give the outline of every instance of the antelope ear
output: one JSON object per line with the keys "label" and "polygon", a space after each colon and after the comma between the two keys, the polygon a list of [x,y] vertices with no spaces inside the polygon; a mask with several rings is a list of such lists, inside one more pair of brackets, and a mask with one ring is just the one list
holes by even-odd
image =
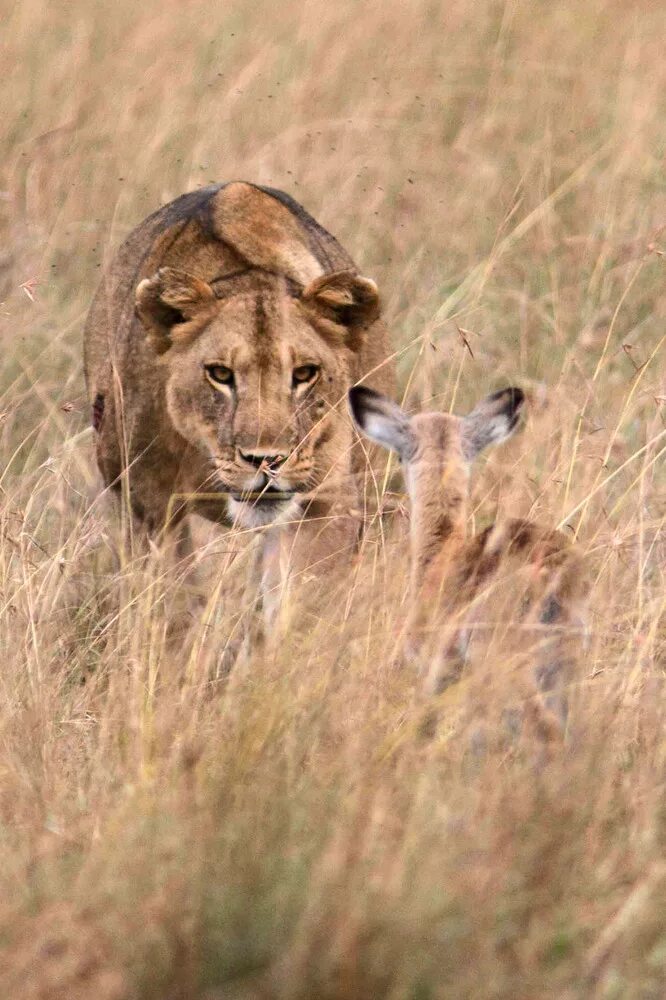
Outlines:
{"label": "antelope ear", "polygon": [[212,288],[204,281],[186,272],[169,267],[162,267],[153,277],[142,280],[137,287],[135,295],[136,311],[147,332],[149,341],[158,353],[164,353],[172,344],[172,331],[174,327],[191,319],[201,310],[212,302],[215,298]]}
{"label": "antelope ear", "polygon": [[403,462],[409,461],[416,448],[416,441],[409,417],[395,402],[368,387],[358,386],[350,390],[348,396],[349,409],[354,423],[358,430],[372,441],[396,452]]}
{"label": "antelope ear", "polygon": [[378,317],[380,310],[380,302],[377,286],[372,279],[358,275],[352,269],[318,276],[302,292],[302,300],[332,321],[346,327],[363,327],[368,325]]}
{"label": "antelope ear", "polygon": [[512,435],[518,426],[520,416],[524,406],[525,398],[523,391],[515,386],[496,392],[482,400],[461,422],[463,452],[468,461],[472,461],[485,447],[500,443]]}

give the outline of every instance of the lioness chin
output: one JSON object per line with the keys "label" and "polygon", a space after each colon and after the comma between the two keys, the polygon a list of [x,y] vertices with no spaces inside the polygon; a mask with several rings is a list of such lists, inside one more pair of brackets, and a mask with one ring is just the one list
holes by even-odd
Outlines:
{"label": "lioness chin", "polygon": [[374,282],[362,276],[340,244],[286,194],[240,181],[185,194],[149,217],[134,230],[118,250],[95,295],[85,328],[84,364],[100,469],[107,487],[127,491],[133,513],[149,535],[185,528],[184,516],[191,510],[209,519],[246,528],[275,526],[270,550],[287,539],[291,565],[300,570],[317,563],[323,569],[355,542],[358,526],[350,511],[358,505],[363,453],[355,444],[344,404],[347,389],[362,378],[380,391],[391,392],[393,380],[389,343]]}

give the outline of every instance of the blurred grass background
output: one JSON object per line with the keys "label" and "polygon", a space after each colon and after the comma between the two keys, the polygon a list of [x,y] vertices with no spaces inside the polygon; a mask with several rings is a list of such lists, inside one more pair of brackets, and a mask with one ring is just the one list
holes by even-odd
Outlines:
{"label": "blurred grass background", "polygon": [[[0,649],[0,994],[9,998],[290,998],[662,997],[666,991],[666,756],[664,743],[666,440],[665,292],[666,10],[646,0],[483,0],[224,4],[24,1],[4,9],[0,181]],[[115,527],[98,495],[81,371],[81,328],[97,279],[113,248],[146,214],[187,189],[228,179],[245,179],[287,190],[343,242],[382,291],[408,404],[459,409],[506,381],[526,386],[533,406],[527,430],[476,472],[474,518],[478,526],[496,514],[543,516],[563,525],[587,549],[592,577],[590,644],[579,668],[567,747],[540,770],[525,745],[471,763],[464,719],[453,707],[436,741],[419,741],[412,706],[413,681],[388,668],[405,606],[404,516],[371,530],[359,558],[316,615],[298,623],[279,654],[223,681],[223,651],[232,647],[252,600],[243,587],[244,541],[201,531],[200,565],[207,573],[207,605],[178,652],[165,636],[181,580],[160,566],[114,565]],[[511,692],[511,664],[489,663],[488,703]]]}

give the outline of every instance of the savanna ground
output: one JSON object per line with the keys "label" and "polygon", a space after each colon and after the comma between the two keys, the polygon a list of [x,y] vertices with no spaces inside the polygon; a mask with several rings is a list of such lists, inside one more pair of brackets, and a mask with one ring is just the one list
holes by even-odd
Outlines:
{"label": "savanna ground", "polygon": [[[666,13],[659,3],[614,0],[286,3],[7,2],[4,6],[1,195],[0,520],[0,995],[4,998],[160,998],[407,998],[663,997],[666,992],[666,539],[665,193],[666,111]],[[498,513],[545,517],[581,541],[591,578],[589,645],[577,666],[566,745],[537,766],[527,738],[470,761],[465,724],[445,697],[438,736],[426,742],[414,722],[412,678],[389,669],[406,597],[405,517],[398,511],[372,521],[363,551],[303,628],[294,630],[278,654],[225,679],[222,665],[250,609],[238,539],[201,530],[198,558],[206,598],[179,650],[165,633],[182,575],[118,555],[118,534],[98,487],[82,379],[81,328],[103,261],[129,229],[160,204],[200,184],[238,177],[289,191],[344,243],[382,290],[407,404],[462,408],[501,384],[518,383],[532,395],[526,430],[478,466],[474,482],[474,523],[479,528]],[[512,663],[485,662],[489,683],[474,691],[481,712],[512,688]]]}

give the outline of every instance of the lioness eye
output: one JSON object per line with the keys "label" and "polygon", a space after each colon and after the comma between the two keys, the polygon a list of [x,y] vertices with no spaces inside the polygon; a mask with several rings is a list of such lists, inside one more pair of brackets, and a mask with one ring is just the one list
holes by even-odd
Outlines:
{"label": "lioness eye", "polygon": [[215,386],[233,386],[234,382],[234,375],[232,370],[225,366],[217,364],[204,365],[208,380]]}
{"label": "lioness eye", "polygon": [[319,366],[312,364],[304,365],[294,368],[292,375],[292,381],[294,386],[304,384],[313,381],[319,372]]}

